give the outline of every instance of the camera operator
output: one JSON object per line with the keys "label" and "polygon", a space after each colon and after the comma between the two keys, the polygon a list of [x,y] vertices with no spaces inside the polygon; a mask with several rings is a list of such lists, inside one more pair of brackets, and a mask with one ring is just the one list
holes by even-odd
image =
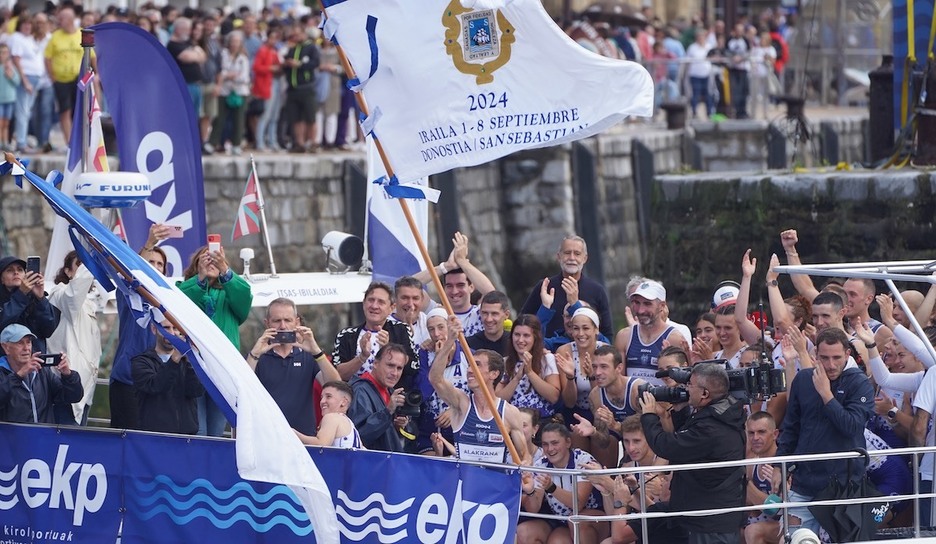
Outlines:
{"label": "camera operator", "polygon": [[281,410],[292,428],[306,435],[316,435],[316,408],[313,396],[314,381],[318,381],[322,385],[340,379],[339,373],[319,346],[310,328],[301,326],[295,302],[287,298],[276,298],[267,306],[264,322],[266,328],[247,354],[245,359]]}
{"label": "camera operator", "polygon": [[[648,390],[641,398],[641,422],[647,441],[654,452],[675,464],[683,464],[739,460],[745,458],[744,425],[744,411],[741,403],[728,395],[729,381],[725,368],[718,364],[703,363],[694,366],[687,387],[692,414],[674,433],[666,431],[661,422],[664,409]],[[689,471],[675,471],[671,483],[670,511],[684,511],[743,506],[743,467]],[[740,542],[740,529],[744,515],[739,512],[699,517],[684,517],[680,523],[690,532],[689,544],[731,544]]]}
{"label": "camera operator", "polygon": [[377,352],[372,368],[351,380],[350,384],[354,392],[354,399],[348,415],[354,423],[359,432],[361,440],[367,449],[395,452],[403,452],[406,445],[401,431],[409,422],[410,417],[398,415],[398,410],[406,401],[406,396],[402,387],[391,389],[398,383],[409,360],[406,348],[400,344],[388,343]]}

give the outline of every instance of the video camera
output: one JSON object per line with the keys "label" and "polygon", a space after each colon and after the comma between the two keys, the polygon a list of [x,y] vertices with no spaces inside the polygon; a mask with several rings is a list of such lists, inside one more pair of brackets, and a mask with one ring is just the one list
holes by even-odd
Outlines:
{"label": "video camera", "polygon": [[[729,382],[729,396],[739,399],[742,403],[749,404],[753,402],[766,400],[786,390],[785,375],[782,369],[775,369],[773,364],[763,355],[761,361],[746,368],[730,369],[726,359],[721,359],[702,361],[695,364],[706,364],[711,363],[724,365],[727,371]],[[681,368],[677,367],[666,370],[660,370],[654,375],[658,378],[669,377],[680,385],[673,387],[644,384],[638,386],[638,393],[641,397],[645,391],[651,393],[657,401],[663,402],[676,403],[688,402],[689,398],[688,392],[685,387],[691,376],[691,368]]]}

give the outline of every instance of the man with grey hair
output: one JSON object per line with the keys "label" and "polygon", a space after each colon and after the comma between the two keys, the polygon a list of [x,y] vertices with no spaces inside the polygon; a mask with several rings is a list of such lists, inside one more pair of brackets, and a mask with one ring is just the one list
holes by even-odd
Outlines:
{"label": "man with grey hair", "polygon": [[277,298],[268,305],[264,322],[266,328],[246,356],[246,361],[280,408],[291,427],[306,435],[312,436],[316,434],[316,411],[313,399],[313,385],[315,380],[322,384],[341,379],[337,370],[319,346],[311,329],[300,324],[295,303],[287,298]]}
{"label": "man with grey hair", "polygon": [[654,376],[658,368],[657,360],[665,342],[677,346],[687,348],[688,339],[678,332],[673,325],[667,323],[666,289],[657,281],[645,279],[629,295],[630,309],[635,320],[634,324],[619,331],[614,340],[614,345],[620,352],[624,360],[625,366],[622,370],[628,376],[634,376],[642,378],[654,385],[662,385],[661,379]]}
{"label": "man with grey hair", "polygon": [[[687,464],[742,460],[745,456],[745,415],[742,403],[728,395],[729,381],[726,369],[720,364],[706,363],[694,365],[687,388],[692,413],[682,422],[678,416],[668,420],[667,412],[648,391],[641,398],[641,424],[648,443],[653,452],[673,464]],[[744,505],[744,467],[727,467],[723,468],[674,472],[670,486],[671,494],[669,509],[674,512],[717,508],[740,507]],[[723,514],[681,518],[679,522],[689,531],[689,544],[740,543],[740,529],[745,515],[742,511]]]}
{"label": "man with grey hair", "polygon": [[[687,342],[691,341],[692,337],[691,331],[687,325],[669,319],[669,309],[667,304],[664,304],[664,309],[663,314],[665,317],[667,325],[672,326],[680,333]],[[625,290],[629,300],[630,297],[642,283],[649,280],[649,278],[634,275],[630,278]],[[625,313],[628,326],[632,325],[637,322],[633,315],[631,308],[628,305],[625,309]]]}
{"label": "man with grey hair", "polygon": [[[584,275],[583,271],[588,258],[586,241],[578,235],[568,235],[561,241],[556,257],[561,269],[561,273],[537,282],[519,313],[535,315],[542,304],[541,293],[545,285],[545,290],[555,296],[551,307],[560,309],[565,308],[567,303],[581,300],[589,303],[599,316],[599,331],[610,339],[615,331],[607,292],[603,285]],[[557,311],[549,322],[545,323],[544,337],[551,337],[563,329],[563,317],[561,311]]]}

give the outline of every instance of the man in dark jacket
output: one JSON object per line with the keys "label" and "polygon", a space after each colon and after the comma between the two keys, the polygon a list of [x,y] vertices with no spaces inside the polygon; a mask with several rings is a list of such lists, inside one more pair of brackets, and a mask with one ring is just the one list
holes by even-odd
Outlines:
{"label": "man in dark jacket", "polygon": [[[816,339],[817,364],[814,369],[804,369],[797,373],[789,389],[787,410],[784,418],[777,452],[777,456],[841,452],[865,447],[864,428],[867,422],[874,414],[874,390],[867,376],[856,366],[846,367],[852,349],[845,331],[830,327],[820,332]],[[848,463],[840,460],[798,463],[792,473],[792,488],[788,500],[794,502],[809,501],[826,487],[833,476],[844,482],[848,476]],[[791,527],[801,524],[819,534],[819,524],[806,507],[789,509]],[[861,478],[863,471],[855,470],[853,478]]]}
{"label": "man in dark jacket", "polygon": [[375,361],[375,355],[383,347],[392,343],[402,346],[406,354],[406,365],[399,377],[399,385],[395,382],[388,385],[394,387],[398,386],[410,390],[414,385],[415,379],[418,374],[418,363],[412,330],[405,323],[388,319],[393,309],[392,288],[384,282],[372,282],[365,292],[363,307],[365,321],[360,325],[343,329],[336,336],[332,358],[332,362],[337,368],[342,380],[349,381],[353,378],[371,370]]}
{"label": "man in dark jacket", "polygon": [[18,423],[55,423],[53,412],[53,403],[76,403],[83,397],[83,389],[78,373],[71,371],[66,354],[62,354],[55,367],[59,373],[53,371],[54,358],[41,358],[39,350],[33,348],[36,337],[28,328],[20,324],[12,324],[5,327],[0,334],[0,344],[7,355],[0,357],[0,420]]}
{"label": "man in dark jacket", "polygon": [[[694,365],[688,385],[689,403],[694,411],[676,432],[667,432],[659,418],[666,413],[649,392],[645,392],[641,400],[641,423],[648,443],[653,452],[675,464],[684,464],[740,460],[745,458],[744,424],[745,416],[741,403],[728,395],[729,381],[725,368],[716,363]],[[744,506],[744,467],[724,468],[674,472],[671,484],[670,511],[682,511]],[[740,529],[744,516],[743,512],[682,518],[681,523],[689,532],[689,544],[731,544],[740,542]]]}
{"label": "man in dark jacket", "polygon": [[[32,346],[36,352],[45,352],[45,341],[57,328],[61,315],[60,310],[52,305],[44,291],[44,278],[42,273],[26,272],[26,262],[14,256],[0,258],[0,330],[13,323],[19,323],[29,329],[34,338]],[[5,352],[0,349],[0,356]]]}
{"label": "man in dark jacket", "polygon": [[[186,434],[197,434],[198,424],[196,399],[206,393],[190,363],[172,344],[166,336],[151,325],[156,341],[154,348],[131,358],[131,370],[139,406],[139,429],[147,431]],[[166,320],[160,324],[168,334],[179,336],[179,331],[170,321]]]}
{"label": "man in dark jacket", "polygon": [[397,452],[404,451],[404,442],[399,430],[407,424],[408,417],[396,415],[396,411],[404,402],[404,388],[391,389],[399,380],[407,363],[407,352],[403,346],[391,343],[384,346],[379,350],[371,370],[351,380],[350,384],[354,392],[354,399],[348,415],[358,430],[362,442],[367,449]]}
{"label": "man in dark jacket", "polygon": [[[587,246],[584,239],[573,234],[563,239],[559,247],[556,257],[561,269],[561,274],[548,278],[547,291],[554,291],[554,298],[551,306],[555,313],[550,321],[544,324],[544,337],[548,338],[563,330],[564,326],[562,313],[567,303],[576,302],[568,299],[573,293],[577,300],[587,301],[599,316],[599,330],[606,338],[612,338],[615,332],[607,291],[600,283],[584,275],[583,270],[588,259]],[[541,295],[543,280],[534,285],[519,314],[537,314],[543,301]]]}

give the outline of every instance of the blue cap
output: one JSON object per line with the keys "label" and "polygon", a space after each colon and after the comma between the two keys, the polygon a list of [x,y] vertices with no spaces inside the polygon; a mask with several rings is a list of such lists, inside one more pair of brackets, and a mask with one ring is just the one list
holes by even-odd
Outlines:
{"label": "blue cap", "polygon": [[21,324],[11,324],[4,328],[2,332],[0,332],[0,342],[6,343],[11,342],[19,342],[24,337],[28,335],[35,339],[37,338],[27,327]]}

